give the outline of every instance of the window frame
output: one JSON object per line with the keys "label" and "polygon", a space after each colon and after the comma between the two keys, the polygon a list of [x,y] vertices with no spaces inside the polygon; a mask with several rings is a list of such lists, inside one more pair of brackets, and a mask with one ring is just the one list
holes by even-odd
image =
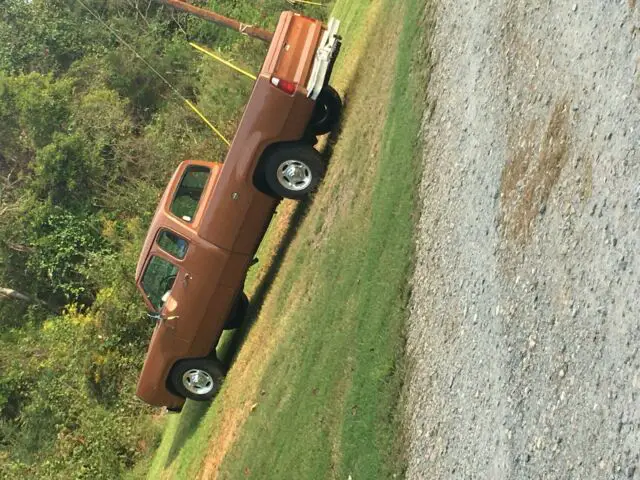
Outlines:
{"label": "window frame", "polygon": [[[201,204],[211,181],[213,171],[212,166],[195,163],[190,163],[185,166],[183,171],[180,176],[180,179],[176,185],[175,190],[168,203],[166,209],[169,215],[186,225],[193,226],[198,218],[201,211]],[[175,201],[186,176],[190,173],[190,169],[199,169],[208,171],[208,175],[207,180],[203,186],[201,195],[197,203],[196,208],[190,221],[188,221],[174,213],[172,208]]]}

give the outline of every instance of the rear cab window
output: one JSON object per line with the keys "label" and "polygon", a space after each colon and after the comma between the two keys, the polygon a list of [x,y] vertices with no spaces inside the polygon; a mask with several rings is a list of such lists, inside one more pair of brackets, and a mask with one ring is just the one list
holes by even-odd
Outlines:
{"label": "rear cab window", "polygon": [[156,242],[161,249],[172,256],[179,260],[184,259],[189,247],[189,242],[177,234],[165,229],[161,229],[157,237]]}
{"label": "rear cab window", "polygon": [[211,171],[209,167],[197,165],[190,165],[185,170],[170,207],[171,213],[185,222],[191,223],[196,215],[203,192],[211,175]]}

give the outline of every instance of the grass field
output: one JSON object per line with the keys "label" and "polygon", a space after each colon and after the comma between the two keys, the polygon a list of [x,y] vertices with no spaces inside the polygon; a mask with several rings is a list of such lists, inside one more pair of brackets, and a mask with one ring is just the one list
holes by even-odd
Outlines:
{"label": "grass field", "polygon": [[338,0],[332,13],[343,20],[344,48],[332,82],[344,96],[346,107],[340,132],[323,147],[330,164],[327,177],[312,201],[302,204],[284,203],[258,255],[266,261],[252,276],[250,295],[252,302],[251,320],[239,331],[226,335],[217,351],[232,367],[221,392],[212,404],[187,403],[182,413],[168,418],[163,439],[150,465],[140,465],[135,474],[153,479],[238,478],[312,479],[335,478],[373,479],[401,477],[404,468],[403,443],[399,405],[402,387],[405,308],[412,262],[415,195],[419,178],[419,128],[424,105],[424,81],[429,69],[426,44],[431,15],[425,0]]}

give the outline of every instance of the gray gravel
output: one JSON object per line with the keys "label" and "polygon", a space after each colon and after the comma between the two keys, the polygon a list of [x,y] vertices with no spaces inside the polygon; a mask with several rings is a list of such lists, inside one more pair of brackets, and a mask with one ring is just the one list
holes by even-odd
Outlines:
{"label": "gray gravel", "polygon": [[408,335],[410,374],[407,390],[407,424],[409,440],[409,479],[479,478],[488,479],[595,479],[640,477],[640,135],[640,4],[607,0],[523,2],[500,0],[479,0],[468,2],[440,2],[436,15],[437,26],[432,44],[435,66],[427,90],[433,107],[424,120],[425,149],[417,253]]}

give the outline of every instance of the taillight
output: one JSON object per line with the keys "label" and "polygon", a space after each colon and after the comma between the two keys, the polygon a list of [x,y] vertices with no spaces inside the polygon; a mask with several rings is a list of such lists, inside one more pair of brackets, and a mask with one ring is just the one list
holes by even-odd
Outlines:
{"label": "taillight", "polygon": [[296,90],[298,84],[284,80],[279,79],[276,77],[272,77],[271,82],[274,86],[286,93],[292,95]]}

